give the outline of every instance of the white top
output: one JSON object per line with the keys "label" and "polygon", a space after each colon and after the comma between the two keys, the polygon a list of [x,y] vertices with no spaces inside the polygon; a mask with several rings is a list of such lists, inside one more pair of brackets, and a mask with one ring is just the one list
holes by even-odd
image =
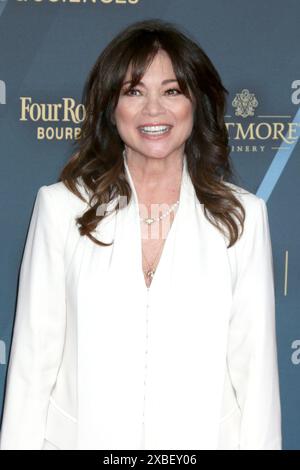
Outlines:
{"label": "white top", "polygon": [[276,344],[273,263],[266,204],[262,199],[231,183],[247,212],[244,233],[234,246],[227,250],[227,240],[205,217],[203,207],[197,199],[184,159],[179,204],[150,287],[146,287],[142,267],[141,236],[137,194],[125,159],[126,175],[133,191],[131,203],[99,224],[93,235],[103,241],[115,241],[111,247],[101,247],[79,234],[73,218],[85,212],[87,206],[65,188],[62,182],[42,187],[38,191],[21,268],[17,309],[0,441],[0,449],[44,449],[51,445],[61,449],[281,449],[281,418]]}

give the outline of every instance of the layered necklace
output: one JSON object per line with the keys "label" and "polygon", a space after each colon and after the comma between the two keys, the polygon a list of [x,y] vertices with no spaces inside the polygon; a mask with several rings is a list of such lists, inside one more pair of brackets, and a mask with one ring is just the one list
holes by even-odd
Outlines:
{"label": "layered necklace", "polygon": [[[155,273],[156,269],[154,269],[155,264],[157,259],[163,248],[165,241],[164,242],[158,252],[153,262],[150,264],[144,253],[143,249],[142,248],[143,259],[145,260],[147,267],[144,273],[148,282],[151,283],[153,277]],[[158,222],[162,220],[166,217],[173,211],[175,211],[175,210],[179,204],[180,201],[178,200],[164,213],[159,216],[155,218],[144,218],[140,217],[140,221],[147,224],[149,226],[155,222]]]}
{"label": "layered necklace", "polygon": [[[145,217],[147,218],[140,217],[140,221],[150,226],[155,222],[159,222],[168,216],[171,212],[175,211],[179,204],[180,200],[178,200],[173,204],[172,204],[168,210],[157,217]],[[151,282],[156,270],[154,267],[157,259],[164,246],[164,243],[163,243],[153,262],[149,263],[144,253],[143,249],[142,248],[143,261],[144,259],[146,266],[147,264],[147,268],[144,272],[146,278],[149,283]],[[123,153],[124,160],[126,157],[126,153],[124,148]]]}

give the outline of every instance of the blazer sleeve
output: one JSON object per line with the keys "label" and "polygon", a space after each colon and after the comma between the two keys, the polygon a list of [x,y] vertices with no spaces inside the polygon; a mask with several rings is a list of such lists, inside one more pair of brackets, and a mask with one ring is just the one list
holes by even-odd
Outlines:
{"label": "blazer sleeve", "polygon": [[26,449],[37,450],[42,449],[46,424],[48,404],[51,391],[55,383],[63,351],[66,321],[64,266],[62,224],[59,220],[59,212],[55,205],[55,200],[50,188],[43,185],[38,191],[35,202],[28,233],[20,272],[16,315],[8,369],[0,441],[0,450],[19,450]]}
{"label": "blazer sleeve", "polygon": [[240,449],[265,450],[280,450],[282,445],[281,440],[281,415],[276,338],[274,280],[274,272],[271,241],[269,227],[267,209],[265,201],[255,196],[255,204],[251,204],[249,210],[246,214],[245,231],[238,243],[237,256],[238,274],[233,296],[233,309],[230,322],[227,360],[231,378],[241,412],[240,443]]}

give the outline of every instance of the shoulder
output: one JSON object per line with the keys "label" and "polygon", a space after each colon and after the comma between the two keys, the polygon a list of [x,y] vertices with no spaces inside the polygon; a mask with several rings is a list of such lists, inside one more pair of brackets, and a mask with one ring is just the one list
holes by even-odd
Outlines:
{"label": "shoulder", "polygon": [[42,198],[42,199],[47,198],[50,200],[52,205],[56,207],[59,212],[63,215],[71,215],[73,212],[76,213],[87,209],[87,194],[79,179],[77,182],[77,186],[80,192],[86,200],[86,203],[82,200],[66,187],[66,186],[62,181],[46,185],[41,186],[38,191],[38,196]]}
{"label": "shoulder", "polygon": [[81,216],[88,209],[88,204],[83,201],[66,187],[63,182],[57,182],[48,185],[44,185],[39,188],[36,195],[28,236],[31,241],[35,240],[39,245],[43,239],[42,246],[45,244],[53,250],[66,255],[66,263],[70,258],[71,254],[80,236],[77,225],[77,218]]}
{"label": "shoulder", "polygon": [[[259,247],[263,247],[264,250],[268,250],[271,243],[268,213],[266,202],[260,197],[241,187],[231,183],[226,182],[233,190],[235,195],[242,204],[245,210],[245,220],[242,234],[233,246],[233,250],[240,254],[242,258],[244,254],[252,252],[254,246]],[[247,256],[246,259],[250,259]]]}
{"label": "shoulder", "polygon": [[81,216],[88,209],[88,204],[82,200],[67,188],[63,182],[58,182],[47,185],[44,185],[39,188],[36,195],[32,217],[31,225],[34,227],[37,226],[40,233],[46,234],[57,239],[59,243],[67,238],[70,231],[76,230],[76,219]]}
{"label": "shoulder", "polygon": [[[244,251],[246,246],[250,247],[256,244],[263,244],[266,240],[270,240],[270,233],[268,213],[267,206],[265,200],[246,189],[232,183],[226,182],[225,184],[231,187],[235,195],[244,207],[245,213],[245,218],[243,226],[243,230],[238,240],[234,245],[234,249],[240,250]],[[240,225],[239,221],[237,225]]]}
{"label": "shoulder", "polygon": [[256,217],[263,211],[266,210],[266,204],[264,200],[258,196],[242,187],[232,183],[228,182],[224,182],[224,184],[231,188],[234,194],[237,198],[242,204],[245,210],[246,218]]}

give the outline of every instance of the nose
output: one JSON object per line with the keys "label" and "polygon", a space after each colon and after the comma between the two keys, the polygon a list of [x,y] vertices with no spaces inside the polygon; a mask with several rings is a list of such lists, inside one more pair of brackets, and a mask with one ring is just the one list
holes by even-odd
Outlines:
{"label": "nose", "polygon": [[146,114],[154,115],[165,111],[165,109],[163,105],[161,100],[161,96],[157,94],[150,94],[146,97],[143,109],[143,114],[148,113]]}

